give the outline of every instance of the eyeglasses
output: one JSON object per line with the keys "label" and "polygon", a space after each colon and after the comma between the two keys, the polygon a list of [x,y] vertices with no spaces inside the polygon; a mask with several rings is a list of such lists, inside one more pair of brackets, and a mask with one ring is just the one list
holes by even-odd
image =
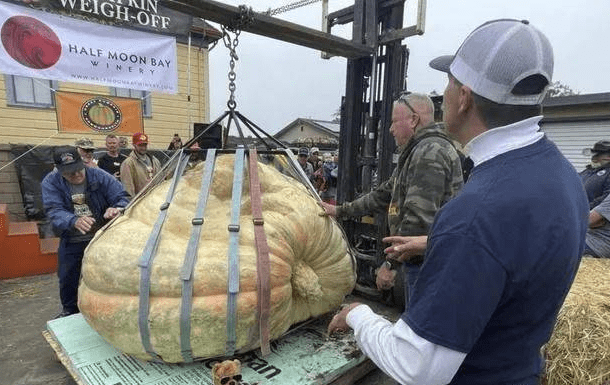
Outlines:
{"label": "eyeglasses", "polygon": [[412,113],[418,115],[418,114],[414,109],[409,103],[407,97],[412,93],[409,91],[405,91],[400,94],[398,100],[396,101],[401,102],[404,104],[410,109]]}

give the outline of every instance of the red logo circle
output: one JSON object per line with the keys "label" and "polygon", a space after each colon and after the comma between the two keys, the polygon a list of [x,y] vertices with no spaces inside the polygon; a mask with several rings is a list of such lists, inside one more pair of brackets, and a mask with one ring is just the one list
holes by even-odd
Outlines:
{"label": "red logo circle", "polygon": [[61,55],[61,45],[58,37],[52,29],[40,21],[34,18],[26,16],[13,16],[5,21],[0,32],[2,44],[9,55],[19,63],[30,68],[37,69],[46,69],[56,64]]}

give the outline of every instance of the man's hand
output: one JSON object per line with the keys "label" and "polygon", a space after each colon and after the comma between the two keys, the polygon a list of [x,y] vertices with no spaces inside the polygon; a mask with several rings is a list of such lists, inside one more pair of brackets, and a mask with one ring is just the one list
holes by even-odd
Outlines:
{"label": "man's hand", "polygon": [[377,270],[376,279],[376,285],[378,290],[388,290],[393,287],[397,272],[396,270],[391,270],[385,263]]}
{"label": "man's hand", "polygon": [[590,211],[589,218],[589,225],[588,223],[589,228],[595,228],[600,227],[606,224],[607,222],[605,218],[600,214],[593,209],[593,210]]}
{"label": "man's hand", "polygon": [[83,217],[79,217],[75,223],[73,227],[83,234],[85,234],[89,231],[90,231],[94,223],[96,222],[95,219],[89,216],[85,216]]}
{"label": "man's hand", "polygon": [[391,246],[386,248],[384,251],[390,259],[402,262],[407,261],[412,257],[424,254],[427,244],[427,236],[391,236],[383,238],[383,242],[392,244]]}
{"label": "man's hand", "polygon": [[329,335],[338,332],[344,332],[348,330],[349,326],[346,321],[347,314],[354,308],[361,304],[360,303],[354,302],[345,307],[337,314],[333,317],[329,325],[327,330]]}
{"label": "man's hand", "polygon": [[334,205],[329,204],[325,202],[318,202],[319,205],[324,209],[324,213],[318,214],[321,216],[330,216],[335,217],[336,215],[336,206]]}
{"label": "man's hand", "polygon": [[104,214],[104,218],[107,219],[111,219],[117,216],[121,213],[122,210],[118,208],[113,207],[109,207]]}

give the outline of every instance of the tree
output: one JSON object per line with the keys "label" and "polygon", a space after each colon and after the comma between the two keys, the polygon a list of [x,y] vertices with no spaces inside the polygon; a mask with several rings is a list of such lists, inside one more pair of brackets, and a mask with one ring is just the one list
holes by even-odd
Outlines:
{"label": "tree", "polygon": [[331,116],[332,120],[330,121],[333,123],[340,123],[341,113],[341,108],[338,108]]}
{"label": "tree", "polygon": [[549,88],[548,93],[548,97],[555,97],[564,96],[577,95],[581,92],[574,91],[570,86],[564,84],[559,81],[554,81]]}

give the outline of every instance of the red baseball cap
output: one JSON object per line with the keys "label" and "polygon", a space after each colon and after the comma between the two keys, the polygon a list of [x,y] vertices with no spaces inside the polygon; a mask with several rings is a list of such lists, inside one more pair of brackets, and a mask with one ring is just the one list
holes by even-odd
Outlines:
{"label": "red baseball cap", "polygon": [[135,145],[144,144],[144,143],[148,144],[148,137],[146,134],[137,132],[133,135],[132,142]]}

